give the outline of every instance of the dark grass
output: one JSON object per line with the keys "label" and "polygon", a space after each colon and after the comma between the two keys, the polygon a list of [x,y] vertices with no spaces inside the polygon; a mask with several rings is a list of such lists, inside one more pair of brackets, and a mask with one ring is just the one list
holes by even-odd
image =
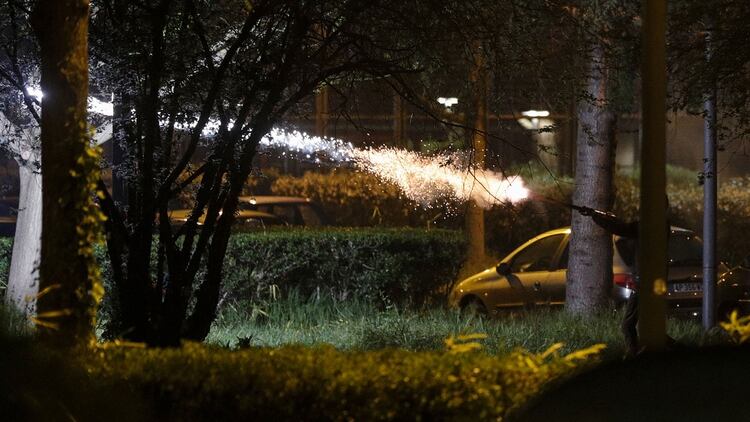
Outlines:
{"label": "dark grass", "polygon": [[[385,348],[401,348],[414,351],[443,350],[445,338],[462,334],[482,333],[488,336],[482,342],[485,351],[492,354],[503,354],[517,348],[539,353],[558,341],[564,343],[564,353],[601,343],[607,344],[606,357],[621,357],[625,351],[620,328],[622,310],[612,310],[593,318],[583,318],[558,310],[543,309],[516,313],[490,318],[483,318],[462,315],[456,311],[442,308],[435,308],[418,312],[394,308],[380,309],[359,301],[307,300],[293,295],[289,298],[262,305],[231,306],[217,318],[206,342],[228,347],[247,346],[278,346],[290,344],[316,345],[329,344],[344,350],[373,350]],[[719,341],[716,335],[704,336],[699,321],[669,319],[668,334],[684,346],[698,346]]]}

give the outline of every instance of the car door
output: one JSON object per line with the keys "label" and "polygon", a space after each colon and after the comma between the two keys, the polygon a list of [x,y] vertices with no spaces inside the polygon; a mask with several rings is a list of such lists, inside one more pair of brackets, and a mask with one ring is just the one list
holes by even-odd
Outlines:
{"label": "car door", "polygon": [[566,234],[560,247],[559,257],[555,259],[555,266],[549,270],[546,282],[537,293],[536,300],[538,305],[553,306],[562,306],[565,302],[565,294],[567,273],[569,253],[569,245],[570,235]]}
{"label": "car door", "polygon": [[560,251],[560,247],[565,237],[565,233],[557,233],[537,239],[515,253],[507,261],[510,267],[510,273],[506,277],[508,284],[517,292],[516,296],[525,297],[528,304],[534,304],[542,302],[541,298],[548,289],[547,285],[551,270],[556,268],[556,260]]}

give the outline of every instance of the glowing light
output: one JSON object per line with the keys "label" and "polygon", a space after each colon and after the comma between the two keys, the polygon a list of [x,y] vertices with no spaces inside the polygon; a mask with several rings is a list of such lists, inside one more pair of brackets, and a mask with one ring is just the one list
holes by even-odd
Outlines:
{"label": "glowing light", "polygon": [[39,101],[43,98],[43,93],[40,87],[33,86],[31,87],[26,87],[26,94],[29,96],[33,97]]}
{"label": "glowing light", "polygon": [[530,110],[526,111],[523,111],[521,114],[524,116],[533,118],[544,117],[548,117],[550,114],[550,112],[545,110],[538,111],[536,110]]}
{"label": "glowing light", "polygon": [[106,116],[113,116],[114,112],[113,107],[113,103],[101,101],[94,97],[88,97],[88,111],[94,113],[100,114]]}
{"label": "glowing light", "polygon": [[434,203],[449,196],[462,201],[471,199],[484,208],[503,203],[515,203],[528,198],[529,192],[521,178],[516,176],[506,177],[493,171],[472,169],[468,164],[469,160],[465,155],[453,154],[434,156],[427,156],[411,151],[388,147],[374,148],[356,148],[350,143],[338,139],[310,136],[299,131],[287,132],[275,129],[259,144],[262,149],[283,149],[305,158],[316,156],[316,162],[320,162],[319,154],[328,160],[339,163],[348,163],[358,169],[372,173],[384,180],[396,184],[406,196],[424,207],[429,207]]}
{"label": "glowing light", "polygon": [[444,105],[446,107],[450,107],[458,103],[458,99],[455,97],[447,97],[449,98],[443,97],[439,97],[438,99],[437,97],[437,102]]}
{"label": "glowing light", "polygon": [[[89,112],[106,116],[113,116],[113,103],[102,101],[92,96],[91,95],[88,99],[87,109]],[[34,98],[38,101],[40,101],[44,98],[44,94],[39,86],[27,86],[25,89],[27,95]]]}

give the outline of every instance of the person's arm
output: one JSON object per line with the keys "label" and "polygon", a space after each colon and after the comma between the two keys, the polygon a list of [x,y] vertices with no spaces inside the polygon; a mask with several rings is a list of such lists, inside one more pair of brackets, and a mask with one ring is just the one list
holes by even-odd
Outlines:
{"label": "person's arm", "polygon": [[627,223],[620,219],[613,214],[606,212],[585,207],[580,207],[579,213],[585,216],[590,216],[595,223],[609,232],[622,237],[633,238],[638,238],[638,221]]}

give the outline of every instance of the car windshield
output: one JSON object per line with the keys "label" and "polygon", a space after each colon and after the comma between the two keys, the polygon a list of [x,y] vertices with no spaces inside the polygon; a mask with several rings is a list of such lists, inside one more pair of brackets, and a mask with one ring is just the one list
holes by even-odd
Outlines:
{"label": "car windshield", "polygon": [[[671,231],[668,248],[669,266],[688,266],[701,265],[702,261],[702,243],[699,237],[690,232],[676,231]],[[618,251],[625,264],[629,266],[633,266],[635,261],[635,248],[636,240],[631,238],[618,238],[615,243]]]}

